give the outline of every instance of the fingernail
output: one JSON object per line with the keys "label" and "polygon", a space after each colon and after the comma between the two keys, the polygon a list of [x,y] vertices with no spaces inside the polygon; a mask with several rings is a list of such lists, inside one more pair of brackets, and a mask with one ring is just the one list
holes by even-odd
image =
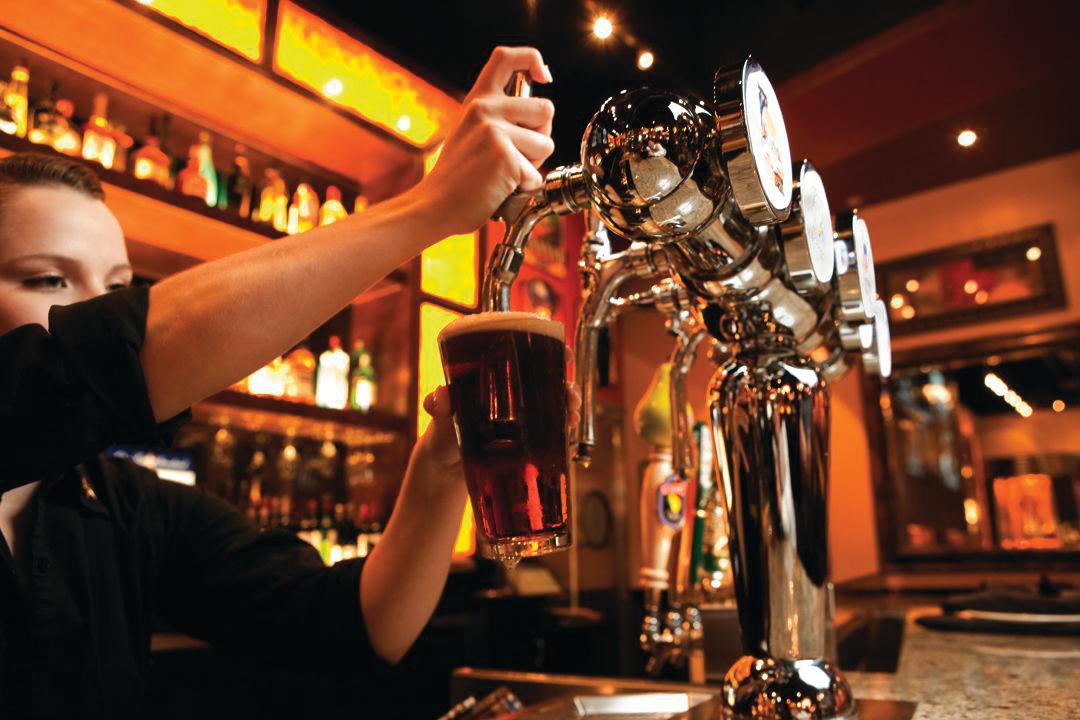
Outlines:
{"label": "fingernail", "polygon": [[553,80],[552,74],[549,65],[544,64],[544,72],[547,82],[551,83]]}

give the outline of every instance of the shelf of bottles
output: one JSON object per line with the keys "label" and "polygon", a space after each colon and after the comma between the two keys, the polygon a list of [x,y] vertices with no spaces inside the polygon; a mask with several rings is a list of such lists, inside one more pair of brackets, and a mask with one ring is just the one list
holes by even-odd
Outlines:
{"label": "shelf of bottles", "polygon": [[[0,72],[11,71],[0,78],[0,147],[12,152],[30,151],[62,154],[92,163],[104,181],[271,238],[301,233],[314,227],[329,224],[366,208],[368,202],[361,189],[348,179],[305,163],[288,163],[266,153],[259,152],[234,139],[213,134],[192,121],[163,111],[138,98],[104,86],[44,57],[24,58],[25,52],[10,43],[0,42]],[[141,135],[130,128],[146,128]]]}

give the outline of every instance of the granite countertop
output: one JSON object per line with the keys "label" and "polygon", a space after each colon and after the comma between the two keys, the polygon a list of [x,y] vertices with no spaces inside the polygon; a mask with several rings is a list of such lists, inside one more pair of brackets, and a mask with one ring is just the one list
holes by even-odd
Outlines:
{"label": "granite countertop", "polygon": [[913,618],[933,610],[927,608],[908,611],[897,673],[846,673],[856,698],[902,700],[919,703],[913,720],[966,720],[970,718],[1001,720],[1048,720],[1080,717],[1080,638],[1064,636],[997,635],[929,630],[915,623]]}

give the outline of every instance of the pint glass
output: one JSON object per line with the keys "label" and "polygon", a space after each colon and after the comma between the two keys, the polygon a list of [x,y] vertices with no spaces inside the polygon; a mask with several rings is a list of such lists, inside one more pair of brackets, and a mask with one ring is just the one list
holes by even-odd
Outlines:
{"label": "pint glass", "polygon": [[567,452],[566,363],[563,324],[527,313],[513,312],[487,312],[456,319],[440,333],[439,342],[463,464],[474,515],[486,541],[485,554],[512,566],[518,559],[563,550],[570,545],[570,502]]}

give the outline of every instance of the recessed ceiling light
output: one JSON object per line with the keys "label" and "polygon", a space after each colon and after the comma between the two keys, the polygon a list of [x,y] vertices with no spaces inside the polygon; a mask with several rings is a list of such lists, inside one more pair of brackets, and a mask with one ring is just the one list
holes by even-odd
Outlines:
{"label": "recessed ceiling light", "polygon": [[411,118],[407,115],[403,115],[399,117],[396,123],[397,129],[402,132],[406,132],[410,129],[411,125]]}
{"label": "recessed ceiling light", "polygon": [[912,278],[906,282],[905,287],[909,292],[914,293],[918,291],[920,287],[920,282],[916,279]]}
{"label": "recessed ceiling light", "polygon": [[1066,406],[1065,402],[1060,399],[1055,399],[1052,404],[1052,408],[1054,411],[1059,413],[1064,411]]}
{"label": "recessed ceiling light", "polygon": [[594,19],[592,31],[595,37],[602,40],[606,40],[612,35],[614,27],[610,18],[605,15],[599,15]]}
{"label": "recessed ceiling light", "polygon": [[969,147],[974,145],[978,138],[977,134],[973,130],[965,129],[958,134],[957,139],[958,144],[963,147]]}
{"label": "recessed ceiling light", "polygon": [[647,70],[653,66],[655,58],[652,52],[646,50],[639,53],[637,63],[638,68],[641,70]]}
{"label": "recessed ceiling light", "polygon": [[1034,262],[1038,261],[1041,257],[1042,253],[1041,249],[1037,246],[1032,246],[1027,249],[1026,253],[1026,257],[1029,261]]}

